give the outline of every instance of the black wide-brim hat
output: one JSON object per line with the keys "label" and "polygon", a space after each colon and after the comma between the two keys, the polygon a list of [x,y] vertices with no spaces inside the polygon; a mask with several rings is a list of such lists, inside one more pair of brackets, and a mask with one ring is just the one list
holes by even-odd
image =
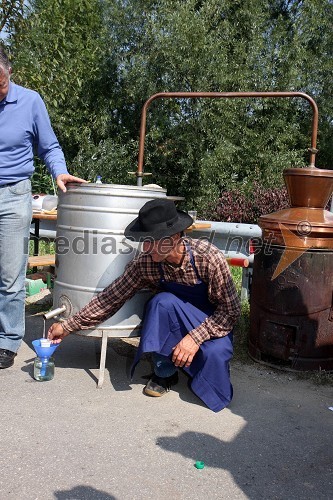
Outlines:
{"label": "black wide-brim hat", "polygon": [[159,198],[147,202],[139,211],[139,216],[130,223],[124,231],[125,237],[133,241],[141,241],[145,239],[150,240],[158,240],[175,234],[184,230],[193,224],[193,219],[186,213],[177,209],[173,201],[167,199]]}

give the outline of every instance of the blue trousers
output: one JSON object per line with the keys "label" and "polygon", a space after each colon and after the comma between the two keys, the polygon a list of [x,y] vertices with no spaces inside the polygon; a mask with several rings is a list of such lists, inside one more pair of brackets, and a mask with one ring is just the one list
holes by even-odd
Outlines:
{"label": "blue trousers", "polygon": [[[173,347],[177,345],[186,334],[198,326],[207,318],[207,314],[192,304],[181,299],[169,292],[161,292],[156,295],[148,302],[141,332],[140,344],[134,362],[133,369],[144,352],[154,352],[154,356],[156,373],[162,377],[160,369],[170,369],[169,375],[164,372],[164,376],[170,376],[172,368],[170,364],[162,366],[165,356],[171,361]],[[216,412],[221,410],[229,404],[232,398],[233,392],[232,386],[230,381],[229,362],[233,355],[232,332],[227,336],[206,341],[201,345],[190,366],[184,369],[191,377],[191,389],[209,408]]]}
{"label": "blue trousers", "polygon": [[19,349],[25,330],[24,304],[25,300],[25,281],[29,242],[29,232],[32,213],[31,205],[32,201],[30,180],[27,179],[11,185],[0,187],[0,348],[15,352]]}

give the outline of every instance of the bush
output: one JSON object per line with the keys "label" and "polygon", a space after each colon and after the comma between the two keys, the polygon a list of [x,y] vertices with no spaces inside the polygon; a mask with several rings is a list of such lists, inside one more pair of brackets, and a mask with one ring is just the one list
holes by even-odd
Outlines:
{"label": "bush", "polygon": [[247,194],[239,190],[234,189],[223,192],[218,200],[208,208],[204,218],[211,220],[228,222],[251,223],[257,223],[260,216],[274,212],[289,207],[289,200],[286,188],[266,188],[261,186],[258,182],[254,182],[251,194]]}

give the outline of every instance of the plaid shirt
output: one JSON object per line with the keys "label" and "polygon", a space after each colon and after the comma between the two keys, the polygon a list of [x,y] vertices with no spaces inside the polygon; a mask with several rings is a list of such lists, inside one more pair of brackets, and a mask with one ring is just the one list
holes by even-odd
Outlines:
{"label": "plaid shirt", "polygon": [[[184,238],[191,247],[196,268],[201,280],[207,284],[209,301],[216,306],[215,312],[196,328],[189,332],[194,341],[198,344],[210,339],[225,336],[231,331],[240,314],[240,301],[233,282],[228,264],[222,252],[213,245],[206,241]],[[160,291],[159,283],[161,278],[158,263],[153,262],[149,254],[142,253],[139,257],[132,260],[126,267],[123,274],[96,296],[76,314],[62,324],[67,332],[89,329],[105,320],[117,312],[124,303],[134,295],[139,289],[148,289],[154,292]],[[190,256],[187,251],[180,266],[176,266],[164,261],[162,264],[165,280],[187,285],[195,285],[198,279],[190,260]]]}

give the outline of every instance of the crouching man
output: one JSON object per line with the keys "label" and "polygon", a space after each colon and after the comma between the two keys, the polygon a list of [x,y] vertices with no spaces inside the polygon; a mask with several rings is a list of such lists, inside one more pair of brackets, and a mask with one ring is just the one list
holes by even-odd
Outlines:
{"label": "crouching man", "polygon": [[232,387],[229,374],[229,362],[233,354],[232,329],[240,314],[240,302],[225,257],[215,246],[205,241],[191,239],[183,236],[183,231],[194,222],[189,215],[177,209],[171,200],[157,199],[148,202],[139,210],[139,215],[125,230],[125,236],[132,241],[143,241],[143,252],[127,265],[123,274],[96,296],[73,317],[61,323],[55,323],[49,328],[48,339],[58,342],[72,332],[91,328],[113,315],[139,290],[145,288],[156,293],[147,303],[140,341],[132,371],[143,353],[151,352],[155,372],[143,390],[147,395],[158,397],[167,393],[178,380],[178,367],[182,368],[191,376],[191,389],[210,409],[216,412],[227,406],[232,398]]}

